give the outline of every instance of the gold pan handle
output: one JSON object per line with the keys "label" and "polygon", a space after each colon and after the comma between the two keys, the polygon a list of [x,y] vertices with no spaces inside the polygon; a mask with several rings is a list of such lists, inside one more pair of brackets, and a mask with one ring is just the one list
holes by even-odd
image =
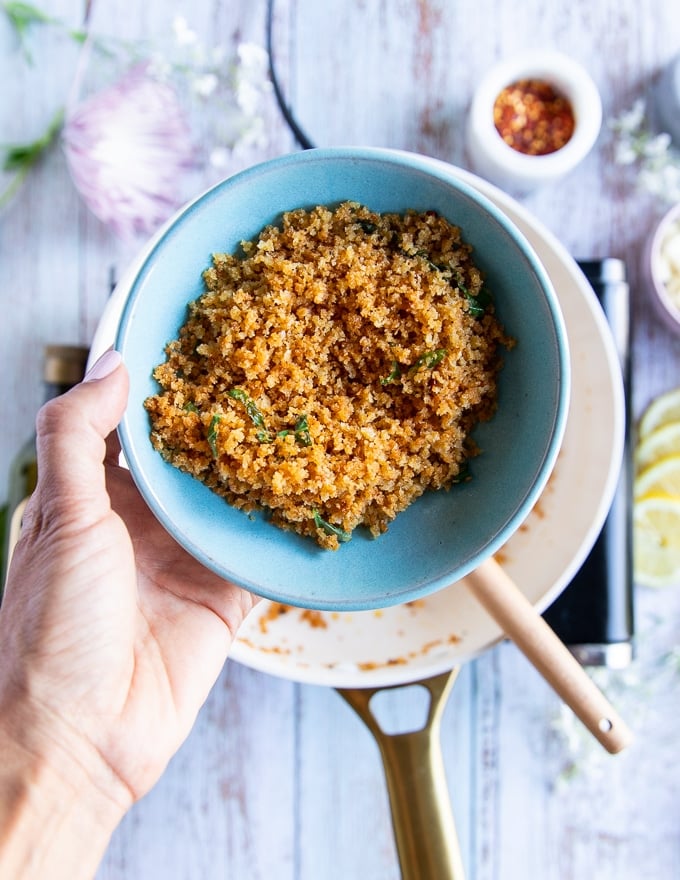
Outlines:
{"label": "gold pan handle", "polygon": [[377,692],[403,687],[344,689],[337,690],[364,722],[373,735],[381,752],[389,796],[395,839],[403,880],[465,880],[459,845],[452,812],[440,742],[440,729],[442,713],[458,672],[454,669],[441,675],[407,684],[402,687],[423,686],[430,692],[430,702],[427,720],[421,729],[404,733],[388,734],[383,731],[370,708],[370,701]]}

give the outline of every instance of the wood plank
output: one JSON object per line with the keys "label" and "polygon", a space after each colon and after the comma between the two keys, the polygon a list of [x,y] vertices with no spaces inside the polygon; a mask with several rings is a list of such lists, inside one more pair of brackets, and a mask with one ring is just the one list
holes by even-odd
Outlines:
{"label": "wood plank", "polygon": [[[593,759],[580,740],[570,741],[552,727],[560,709],[551,692],[513,646],[502,645],[462,669],[443,719],[442,742],[452,802],[468,876],[477,880],[633,880],[680,876],[677,674],[673,672],[678,596],[638,590],[638,604],[646,627],[644,663],[619,684],[639,738],[625,755]],[[229,663],[215,686],[193,732],[157,786],[121,823],[99,872],[99,880],[252,878],[266,880],[396,880],[399,874],[379,753],[368,732],[333,690],[289,683]],[[629,107],[680,48],[675,1],[579,0],[558,7],[539,0],[483,0],[454,4],[439,0],[276,0],[275,41],[280,76],[302,124],[319,144],[364,143],[418,151],[470,168],[462,135],[474,83],[495,59],[539,45],[559,48],[588,66],[601,91],[607,118]],[[42,396],[38,350],[45,342],[89,342],[107,300],[110,266],[120,274],[140,244],[118,242],[83,206],[69,180],[63,155],[55,150],[0,215],[0,288],[5,318],[0,324],[3,428],[0,434],[0,501],[6,491],[7,463],[30,431]],[[633,289],[634,415],[638,415],[654,394],[680,383],[680,345],[650,313],[641,261],[644,241],[661,206],[633,189],[627,175],[614,163],[606,129],[594,151],[571,176],[521,199],[576,257],[624,256]],[[73,67],[56,44],[45,44],[33,69],[20,63],[0,15],[0,77],[4,83],[0,119],[3,142],[38,137],[67,90]],[[244,39],[264,43],[264,0],[197,0],[183,12],[204,38],[233,47]],[[96,26],[134,39],[167,31],[174,13],[162,0],[140,4],[111,0],[96,4]],[[267,144],[232,157],[224,174],[296,148],[271,98],[266,109]],[[49,11],[76,25],[81,12],[81,0],[50,0]],[[408,696],[392,713],[395,718],[414,707]],[[209,174],[196,181],[197,189],[216,179]],[[668,622],[655,631],[654,619]]]}

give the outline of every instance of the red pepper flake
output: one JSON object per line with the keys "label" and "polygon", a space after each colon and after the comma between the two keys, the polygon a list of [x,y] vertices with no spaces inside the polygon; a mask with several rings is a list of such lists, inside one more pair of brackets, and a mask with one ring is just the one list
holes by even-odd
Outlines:
{"label": "red pepper flake", "polygon": [[509,85],[500,92],[494,104],[494,122],[496,129],[507,144],[519,152],[530,155],[544,155],[557,151],[569,141],[573,134],[575,123],[574,113],[569,100],[546,81],[538,79],[523,79]]}

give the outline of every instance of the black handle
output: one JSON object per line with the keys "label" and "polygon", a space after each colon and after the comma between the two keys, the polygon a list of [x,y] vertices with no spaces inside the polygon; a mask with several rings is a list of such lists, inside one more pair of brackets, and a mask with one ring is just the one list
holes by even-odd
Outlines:
{"label": "black handle", "polygon": [[[634,631],[633,597],[631,501],[632,497],[632,454],[629,409],[627,405],[624,454],[621,471],[611,508],[601,532],[584,564],[569,585],[545,613],[544,618],[582,664],[617,668],[626,667],[632,658],[632,639]],[[631,393],[630,332],[630,298],[624,263],[619,259],[607,258],[602,260],[584,261],[578,263],[598,297],[612,332],[621,367],[627,404]]]}

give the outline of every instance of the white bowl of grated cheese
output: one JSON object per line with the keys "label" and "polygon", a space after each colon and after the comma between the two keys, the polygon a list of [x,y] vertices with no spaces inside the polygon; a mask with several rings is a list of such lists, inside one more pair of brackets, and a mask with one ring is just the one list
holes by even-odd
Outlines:
{"label": "white bowl of grated cheese", "polygon": [[680,204],[677,204],[666,213],[657,226],[649,241],[647,252],[647,264],[652,284],[652,293],[660,315],[668,327],[680,334]]}

